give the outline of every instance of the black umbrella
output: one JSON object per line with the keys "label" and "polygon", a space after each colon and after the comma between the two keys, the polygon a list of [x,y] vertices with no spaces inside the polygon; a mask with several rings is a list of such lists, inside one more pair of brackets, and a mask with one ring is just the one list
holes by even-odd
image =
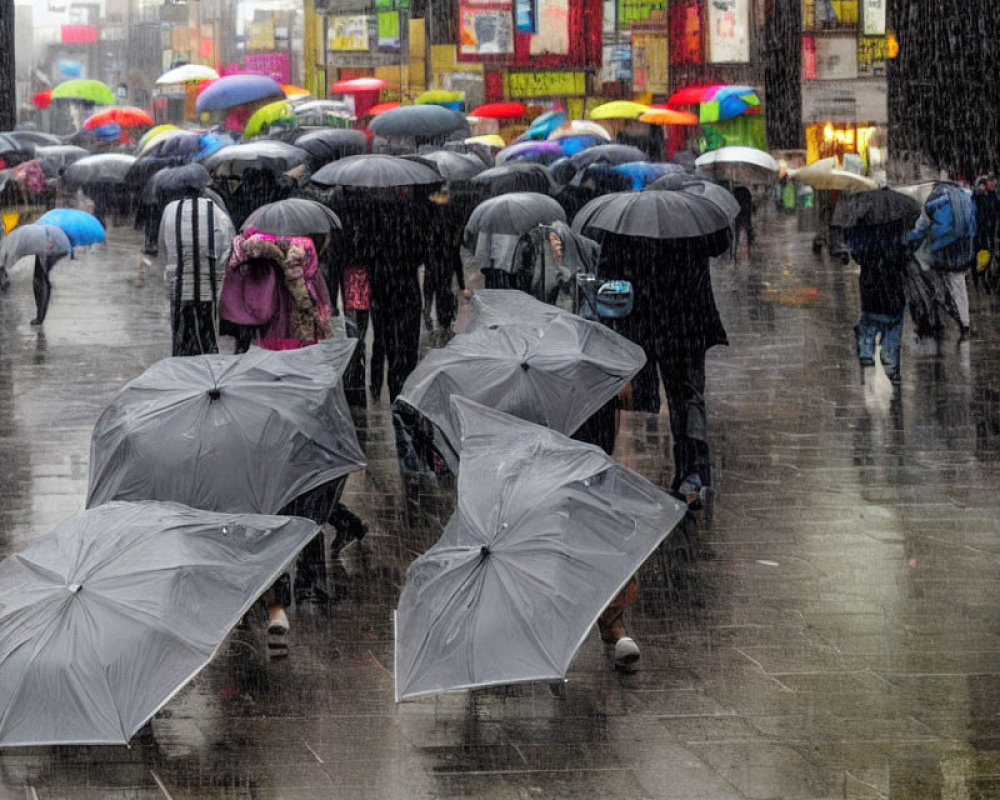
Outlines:
{"label": "black umbrella", "polygon": [[428,165],[437,170],[446,181],[460,181],[469,179],[485,170],[485,166],[479,158],[473,155],[443,150],[429,152],[403,156],[404,158]]}
{"label": "black umbrella", "polygon": [[101,183],[112,184],[122,184],[126,182],[126,177],[137,159],[133,156],[119,153],[104,153],[89,156],[82,158],[69,166],[65,171],[63,177],[64,183],[68,186],[78,186]]}
{"label": "black umbrella", "polygon": [[0,156],[11,165],[17,163],[31,159],[34,155],[35,148],[33,144],[19,141],[7,133],[0,133]]}
{"label": "black umbrella", "polygon": [[593,200],[580,210],[573,222],[574,231],[587,235],[595,230],[627,236],[663,240],[696,239],[718,239],[723,246],[716,254],[723,252],[728,246],[730,220],[724,211],[713,202],[685,191],[634,191],[604,195]]}
{"label": "black umbrella", "polygon": [[75,162],[90,155],[89,151],[81,147],[69,145],[36,146],[35,155],[46,177],[55,177],[62,174],[66,167]]}
{"label": "black umbrella", "polygon": [[254,169],[276,173],[285,172],[308,161],[308,152],[284,142],[260,139],[250,142],[225,146],[201,162],[214,178],[239,177],[247,170]]}
{"label": "black umbrella", "polygon": [[7,131],[4,135],[9,136],[23,145],[32,146],[49,146],[63,144],[62,138],[57,135],[40,131],[24,130]]}
{"label": "black umbrella", "polygon": [[514,192],[535,192],[549,195],[556,186],[547,167],[534,163],[516,162],[488,169],[471,178],[469,183],[493,196]]}
{"label": "black umbrella", "polygon": [[361,130],[330,128],[308,131],[295,137],[293,141],[295,146],[309,153],[310,166],[315,170],[326,164],[339,159],[364,153],[368,147],[368,139]]}
{"label": "black umbrella", "polygon": [[482,162],[485,168],[495,166],[495,150],[489,146],[485,144],[477,142],[459,141],[448,141],[441,146],[445,151],[462,153],[474,156]]}
{"label": "black umbrella", "polygon": [[248,216],[242,227],[243,233],[251,226],[259,232],[279,236],[304,236],[323,235],[343,228],[340,219],[334,212],[322,204],[313,200],[298,198],[290,198],[262,206]]}
{"label": "black umbrella", "polygon": [[144,193],[146,199],[154,202],[173,195],[198,192],[211,184],[212,180],[207,170],[200,164],[187,164],[160,170],[151,177],[146,185]]}
{"label": "black umbrella", "polygon": [[644,162],[650,161],[649,155],[637,147],[621,144],[610,143],[591,147],[580,151],[569,157],[570,162],[579,170],[591,164],[602,162],[610,164],[620,164],[639,161]]}
{"label": "black umbrella", "polygon": [[468,132],[468,123],[461,113],[437,105],[423,104],[395,108],[377,116],[369,123],[368,128],[373,134],[381,136],[407,136],[419,138],[434,138],[460,131]]}
{"label": "black umbrella", "polygon": [[153,144],[143,153],[143,157],[182,157],[186,159],[192,159],[200,152],[202,134],[194,132],[176,133],[172,135],[164,136]]}
{"label": "black umbrella", "polygon": [[410,160],[389,155],[375,154],[365,154],[345,158],[324,166],[311,177],[311,181],[320,186],[335,186],[377,188],[388,188],[402,186],[439,184],[443,182],[441,175],[432,167]]}
{"label": "black umbrella", "polygon": [[728,189],[712,181],[697,178],[684,172],[680,174],[667,174],[651,183],[645,190],[664,191],[683,191],[706,199],[714,203],[722,209],[731,220],[735,220],[740,211],[740,204]]}
{"label": "black umbrella", "polygon": [[903,222],[907,227],[911,227],[920,215],[921,207],[916,200],[900,192],[885,187],[875,190],[859,192],[842,196],[835,209],[831,221],[833,226],[846,228],[883,225],[896,222]]}
{"label": "black umbrella", "polygon": [[467,232],[519,235],[531,230],[538,225],[549,224],[556,221],[566,221],[565,213],[557,201],[549,196],[537,193],[522,192],[504,194],[487,200],[477,206],[473,211],[467,223]]}

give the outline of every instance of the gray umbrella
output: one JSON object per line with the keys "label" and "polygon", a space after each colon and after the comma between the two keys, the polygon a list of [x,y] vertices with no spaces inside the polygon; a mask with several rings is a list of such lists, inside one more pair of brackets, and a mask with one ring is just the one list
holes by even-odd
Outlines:
{"label": "gray umbrella", "polygon": [[470,216],[466,226],[467,233],[490,233],[520,235],[539,225],[566,220],[565,212],[556,200],[548,195],[532,192],[515,192],[501,195],[488,199],[477,205]]}
{"label": "gray umbrella", "polygon": [[454,336],[445,347],[431,350],[408,377],[396,402],[411,406],[434,425],[436,447],[454,472],[459,448],[459,421],[449,400],[457,395],[569,435],[623,388],[645,364],[644,349],[605,327],[534,299],[525,293],[502,290],[479,290],[473,297],[472,320],[468,332]]}
{"label": "gray umbrella", "polygon": [[682,173],[683,174],[667,174],[651,183],[645,190],[682,191],[700,197],[715,203],[727,216],[731,222],[735,220],[740,211],[739,203],[730,191],[719,184]]}
{"label": "gray umbrella", "polygon": [[68,186],[81,186],[85,184],[102,183],[120,184],[125,182],[129,170],[137,160],[135,156],[118,153],[102,153],[82,158],[69,165],[63,174],[63,181]]}
{"label": "gray umbrella", "polygon": [[436,169],[446,181],[464,181],[483,171],[486,167],[478,157],[468,154],[444,150],[437,150],[433,151],[403,156],[403,158],[426,164]]}
{"label": "gray umbrella", "polygon": [[73,250],[67,235],[58,226],[43,224],[31,224],[17,227],[3,239],[0,245],[0,266],[8,270],[21,258],[34,255],[51,256],[69,255]]}
{"label": "gray umbrella", "polygon": [[410,566],[396,615],[395,685],[396,701],[426,693],[527,681],[561,679],[602,611],[685,514],[685,506],[635,473],[617,464],[598,448],[457,397],[453,408],[461,430],[461,469],[458,476],[458,507],[437,543]]}
{"label": "gray umbrella", "polygon": [[326,206],[316,201],[303,198],[287,198],[260,207],[251,213],[244,222],[241,230],[245,232],[252,227],[259,232],[281,236],[321,236],[343,228],[342,224],[338,216]]}
{"label": "gray umbrella", "polygon": [[276,513],[293,499],[365,466],[343,390],[341,377],[356,343],[353,339],[332,339],[302,349],[278,352],[254,348],[240,356],[212,355],[163,359],[125,386],[99,419],[92,436],[88,508],[113,500],[170,500],[209,510]]}
{"label": "gray umbrella", "polygon": [[211,660],[229,631],[319,531],[319,525],[301,518],[205,512],[172,503],[115,503],[76,514],[22,552],[0,562],[0,743],[2,747],[71,744],[123,744]]}
{"label": "gray umbrella", "polygon": [[320,186],[337,186],[371,188],[386,188],[419,185],[443,184],[444,179],[435,168],[418,162],[390,155],[380,154],[363,154],[344,158],[324,166],[311,176],[310,180]]}
{"label": "gray umbrella", "polygon": [[588,203],[578,212],[573,221],[573,229],[580,234],[595,230],[627,236],[665,240],[692,239],[710,236],[729,229],[731,221],[725,212],[713,202],[685,191],[633,191],[609,194],[598,197]]}
{"label": "gray umbrella", "polygon": [[214,178],[239,177],[248,169],[258,169],[276,173],[288,171],[297,166],[306,164],[309,157],[307,152],[284,142],[264,139],[259,139],[249,142],[224,146],[213,153],[201,162]]}
{"label": "gray umbrella", "polygon": [[468,123],[462,113],[436,105],[424,104],[418,105],[400,106],[374,117],[368,125],[368,129],[373,134],[379,136],[406,136],[424,138],[434,138],[460,131],[468,131]]}

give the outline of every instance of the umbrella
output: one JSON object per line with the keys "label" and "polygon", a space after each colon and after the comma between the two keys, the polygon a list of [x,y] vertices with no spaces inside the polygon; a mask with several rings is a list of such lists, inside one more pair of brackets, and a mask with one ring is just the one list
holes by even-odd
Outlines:
{"label": "umbrella", "polygon": [[544,165],[528,162],[513,162],[485,170],[472,178],[470,182],[473,186],[483,189],[493,196],[513,192],[536,192],[544,194],[550,193],[555,185],[551,175]]}
{"label": "umbrella", "polygon": [[165,168],[156,172],[147,182],[144,193],[148,198],[157,200],[163,197],[172,196],[183,193],[197,193],[212,183],[212,179],[205,167],[200,164],[191,163],[179,166]]}
{"label": "umbrella", "polygon": [[207,66],[192,64],[185,64],[170,70],[160,76],[155,83],[160,86],[202,82],[210,80],[215,80],[220,77],[217,71]]}
{"label": "umbrella", "polygon": [[341,378],[356,342],[343,337],[296,350],[274,351],[255,348],[239,356],[212,355],[162,359],[125,386],[99,417],[92,436],[87,506],[92,507],[113,500],[168,500],[207,510],[276,513],[296,497],[365,467],[343,391]]}
{"label": "umbrella", "polygon": [[0,746],[79,744],[127,744],[133,735],[213,658],[226,636],[258,598],[289,565],[320,528],[305,518],[209,513],[170,503],[114,503],[74,515],[22,552],[0,562]]}
{"label": "umbrella", "polygon": [[434,89],[423,92],[414,99],[414,104],[424,105],[429,104],[459,104],[463,102],[465,98],[465,93],[461,91],[454,91],[438,89]]}
{"label": "umbrella", "polygon": [[63,144],[62,138],[54,134],[35,130],[15,130],[6,132],[3,135],[25,145],[42,146],[47,146]]}
{"label": "umbrella", "polygon": [[337,215],[322,203],[304,198],[289,198],[262,206],[251,213],[245,221],[241,229],[244,233],[251,227],[259,232],[279,236],[304,236],[323,235],[342,228],[341,222]]}
{"label": "umbrella", "polygon": [[382,136],[404,136],[433,138],[461,131],[468,131],[468,125],[462,113],[435,105],[401,106],[374,117],[367,127],[374,134]]}
{"label": "umbrella", "polygon": [[396,402],[413,408],[434,425],[436,447],[454,472],[460,443],[458,420],[449,398],[460,396],[570,435],[595,412],[617,394],[646,363],[643,349],[605,326],[538,300],[525,293],[502,290],[478,290],[473,297],[472,321],[466,332],[453,337],[444,347],[429,351],[408,378]]}
{"label": "umbrella", "polygon": [[638,148],[630,145],[609,143],[587,148],[569,157],[572,164],[579,170],[593,163],[602,162],[612,164],[622,164],[632,162],[646,162],[650,161],[648,154]]}
{"label": "umbrella", "polygon": [[558,202],[548,195],[529,192],[513,192],[490,198],[477,205],[470,216],[466,226],[467,232],[519,235],[531,230],[538,225],[549,224],[555,221],[566,221],[565,212]]}
{"label": "umbrella", "polygon": [[100,81],[85,79],[72,79],[61,83],[52,90],[51,100],[63,99],[78,100],[90,102],[96,105],[112,105],[115,101],[115,96],[109,87]]}
{"label": "umbrella", "polygon": [[649,124],[664,125],[672,125],[691,126],[699,124],[699,119],[697,115],[668,108],[662,108],[654,107],[639,117],[639,121]]}
{"label": "umbrella", "polygon": [[550,111],[544,112],[533,119],[525,132],[521,138],[525,140],[530,140],[545,139],[553,129],[564,123],[566,119],[566,115],[564,111],[560,109],[556,109]]}
{"label": "umbrella", "polygon": [[275,125],[296,126],[298,121],[293,108],[285,99],[261,107],[252,114],[245,125],[243,135],[244,139],[250,139],[260,134],[264,125],[270,126]]}
{"label": "umbrella", "polygon": [[706,93],[699,107],[699,123],[706,123],[716,122],[734,118],[743,114],[760,113],[761,109],[761,104],[758,96],[753,88],[748,86],[720,86]]}
{"label": "umbrella", "polygon": [[497,154],[496,161],[498,165],[520,161],[528,161],[537,163],[550,164],[564,156],[563,150],[558,142],[550,141],[543,141],[527,140],[512,144]]}
{"label": "umbrella", "polygon": [[52,100],[52,90],[43,90],[32,96],[31,102],[36,108],[44,110],[50,107]]}
{"label": "umbrella", "polygon": [[507,145],[502,137],[497,134],[484,134],[468,137],[463,141],[467,144],[478,144],[497,149],[502,149]]}
{"label": "umbrella", "polygon": [[634,191],[609,194],[595,198],[582,208],[573,220],[573,230],[588,236],[588,231],[594,229],[620,235],[665,240],[689,239],[707,237],[724,232],[728,234],[731,220],[719,206],[705,198],[683,191]]}
{"label": "umbrella", "polygon": [[874,226],[900,222],[907,228],[911,228],[921,214],[921,205],[916,199],[887,187],[870,191],[863,191],[847,195],[838,201],[831,219],[831,225],[839,227],[850,228],[858,226]]}
{"label": "umbrella", "polygon": [[30,143],[17,140],[6,133],[0,133],[0,156],[3,156],[6,160],[10,160],[10,156],[15,155],[21,160],[29,160],[34,156],[35,146]]}
{"label": "umbrella", "polygon": [[400,107],[401,103],[393,101],[388,101],[390,102],[381,103],[374,105],[369,108],[367,113],[372,116],[376,116],[398,107]]}
{"label": "umbrella", "polygon": [[573,659],[603,610],[685,515],[686,507],[635,473],[616,463],[598,448],[457,397],[453,402],[461,432],[458,507],[437,543],[410,566],[395,618],[396,701],[426,693],[526,681],[563,679]]}
{"label": "umbrella", "polygon": [[352,94],[362,92],[379,91],[388,85],[386,81],[378,78],[372,78],[360,78],[346,79],[338,81],[331,86],[331,93],[348,94]]}
{"label": "umbrella", "polygon": [[5,269],[9,269],[20,259],[27,256],[53,256],[66,255],[72,253],[72,245],[62,229],[54,225],[34,223],[17,227],[0,241],[0,264]]}
{"label": "umbrella", "polygon": [[648,111],[650,107],[646,105],[631,101],[624,101],[620,100],[606,103],[596,107],[588,114],[589,118],[594,120],[611,119],[637,119],[644,113]]}
{"label": "umbrella", "polygon": [[87,184],[102,183],[120,184],[124,183],[131,167],[136,163],[137,157],[120,153],[100,153],[82,158],[67,167],[63,177],[64,183],[68,186],[82,186]]}
{"label": "umbrella", "polygon": [[640,189],[645,188],[664,176],[679,173],[683,173],[683,169],[677,165],[665,163],[652,163],[641,161],[613,165],[610,170],[623,176],[630,181],[630,189]]}
{"label": "umbrella", "polygon": [[64,208],[56,208],[47,212],[38,219],[35,224],[56,226],[65,233],[73,247],[89,245],[106,241],[105,230],[99,221],[92,215],[81,210]]}
{"label": "umbrella", "polygon": [[82,125],[82,129],[93,129],[111,123],[117,123],[123,128],[132,128],[148,126],[152,126],[156,123],[150,114],[142,109],[131,106],[120,107],[116,106],[98,111],[87,118]]}
{"label": "umbrella", "polygon": [[694,160],[697,174],[717,180],[726,180],[736,183],[772,183],[777,178],[780,168],[776,160],[767,153],[756,148],[741,146],[725,146],[705,153]]}
{"label": "umbrella", "polygon": [[378,188],[387,188],[401,186],[441,184],[444,180],[436,169],[412,160],[381,154],[365,154],[347,157],[326,165],[311,176],[311,181],[321,186],[336,186]]}
{"label": "umbrella", "polygon": [[877,189],[879,185],[873,180],[849,171],[837,168],[837,157],[830,157],[819,160],[800,169],[790,171],[790,176],[794,181],[812,186],[814,189],[842,191],[849,193]]}
{"label": "umbrella", "polygon": [[225,109],[270,98],[283,98],[284,94],[279,84],[268,76],[249,74],[236,74],[222,77],[208,85],[198,97],[196,103],[196,109],[198,113]]}
{"label": "umbrella", "polygon": [[309,155],[303,150],[286,143],[273,140],[260,139],[252,142],[225,146],[208,156],[202,163],[215,178],[230,177],[238,177],[248,169],[264,169],[275,173],[287,171],[299,165],[305,164]]}
{"label": "umbrella", "polygon": [[731,221],[735,221],[740,211],[740,205],[732,193],[722,186],[716,183],[696,178],[685,173],[681,170],[680,174],[667,174],[652,182],[646,189],[651,190],[683,191],[696,196],[702,197],[718,206]]}
{"label": "umbrella", "polygon": [[589,136],[596,137],[604,141],[611,141],[612,137],[606,128],[598,123],[587,120],[573,120],[563,123],[556,127],[549,133],[547,138],[551,140],[558,139],[563,139],[568,137]]}
{"label": "umbrella", "polygon": [[363,131],[344,128],[332,128],[310,131],[296,137],[294,146],[308,152],[310,164],[314,170],[332,161],[352,155],[358,155],[364,153],[368,146],[368,140]]}
{"label": "umbrella", "polygon": [[303,99],[311,96],[311,92],[307,89],[303,87],[287,84],[282,84],[281,88],[287,99]]}
{"label": "umbrella", "polygon": [[485,166],[480,159],[472,155],[441,150],[430,152],[403,156],[403,158],[426,164],[434,168],[448,182],[467,180],[483,171]]}
{"label": "umbrella", "polygon": [[700,105],[703,101],[710,99],[716,91],[724,87],[724,84],[708,84],[710,85],[689,86],[681,89],[675,92],[669,97],[665,105],[669,108],[678,108],[688,106]]}
{"label": "umbrella", "polygon": [[47,176],[51,177],[61,175],[65,168],[76,161],[89,156],[90,152],[84,148],[73,145],[50,145],[36,148],[35,155]]}
{"label": "umbrella", "polygon": [[160,137],[164,135],[180,133],[189,133],[170,123],[165,123],[153,127],[141,135],[137,143],[138,152],[141,153],[150,147]]}
{"label": "umbrella", "polygon": [[470,116],[491,119],[516,119],[524,116],[526,112],[526,108],[523,103],[515,102],[497,102],[478,106],[470,112]]}
{"label": "umbrella", "polygon": [[321,114],[330,114],[350,116],[350,109],[347,102],[322,99],[319,100],[312,100],[300,104],[295,107],[295,113],[298,115]]}

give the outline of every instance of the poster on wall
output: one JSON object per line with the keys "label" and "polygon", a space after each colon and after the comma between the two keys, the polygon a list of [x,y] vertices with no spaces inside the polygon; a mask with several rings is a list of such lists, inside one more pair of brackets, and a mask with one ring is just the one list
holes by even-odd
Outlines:
{"label": "poster on wall", "polygon": [[514,0],[514,6],[515,28],[519,33],[535,33],[537,30],[537,14],[535,0]]}
{"label": "poster on wall", "polygon": [[554,54],[559,55],[569,54],[569,0],[537,0],[538,15],[537,30],[530,40],[530,55]]}
{"label": "poster on wall", "polygon": [[459,51],[461,55],[472,56],[485,56],[512,53],[514,48],[512,13],[510,4],[484,6],[474,1],[470,3],[463,0],[460,9],[460,42]]}
{"label": "poster on wall", "polygon": [[400,27],[400,15],[398,11],[377,11],[378,33],[377,45],[380,50],[386,50],[398,52],[401,48]]}
{"label": "poster on wall", "polygon": [[685,0],[685,2],[671,4],[669,25],[670,33],[670,55],[671,63],[677,65],[697,65],[702,63],[702,8],[699,0]]}
{"label": "poster on wall", "polygon": [[665,30],[641,30],[633,29],[632,38],[632,57],[633,87],[636,91],[657,94],[668,94],[668,40]]}
{"label": "poster on wall", "polygon": [[886,34],[886,0],[863,0],[862,12],[863,18],[863,34],[866,36],[881,36]]}
{"label": "poster on wall", "polygon": [[620,81],[630,81],[632,77],[632,52],[630,44],[622,43],[612,43],[602,45],[602,65],[600,77],[600,83],[612,83]]}
{"label": "poster on wall", "polygon": [[332,51],[366,51],[370,50],[369,39],[369,20],[367,16],[330,16],[328,31],[328,49]]}
{"label": "poster on wall", "polygon": [[709,59],[710,63],[747,63],[750,59],[749,26],[750,0],[712,0],[708,5],[708,29]]}
{"label": "poster on wall", "polygon": [[646,22],[661,17],[665,14],[667,6],[666,0],[617,0],[617,14],[619,27],[629,26],[635,23]]}
{"label": "poster on wall", "polygon": [[815,42],[815,59],[816,79],[821,80],[834,80],[853,79],[858,76],[858,54],[857,39],[853,36],[839,36],[835,37],[816,37]]}

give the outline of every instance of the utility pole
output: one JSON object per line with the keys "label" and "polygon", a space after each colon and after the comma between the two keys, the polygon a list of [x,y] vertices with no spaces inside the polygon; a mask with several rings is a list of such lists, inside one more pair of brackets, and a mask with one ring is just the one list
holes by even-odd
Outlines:
{"label": "utility pole", "polygon": [[17,120],[15,66],[15,11],[14,0],[0,0],[0,76],[4,76],[0,83],[0,130],[11,130],[15,127]]}

